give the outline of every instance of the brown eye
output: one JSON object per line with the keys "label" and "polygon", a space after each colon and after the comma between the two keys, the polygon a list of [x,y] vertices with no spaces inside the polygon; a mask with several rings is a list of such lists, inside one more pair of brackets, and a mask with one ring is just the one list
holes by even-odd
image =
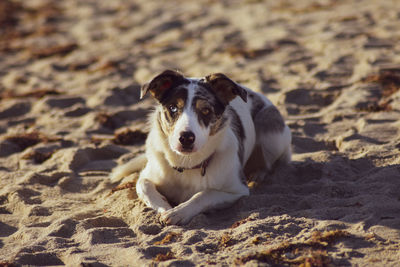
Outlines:
{"label": "brown eye", "polygon": [[202,107],[201,112],[203,115],[207,115],[212,111],[208,108],[203,108]]}

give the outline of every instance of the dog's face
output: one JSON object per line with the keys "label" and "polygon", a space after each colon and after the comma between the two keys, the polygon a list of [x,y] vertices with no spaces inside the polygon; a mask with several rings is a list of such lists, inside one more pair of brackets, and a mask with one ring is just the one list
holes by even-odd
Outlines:
{"label": "dog's face", "polygon": [[216,134],[224,127],[226,120],[224,112],[228,103],[238,95],[246,102],[247,96],[247,92],[223,74],[213,74],[201,79],[196,79],[186,78],[178,72],[167,70],[157,76],[151,81],[143,86],[141,92],[142,98],[148,90],[161,106],[161,111],[158,116],[158,121],[163,132],[168,138],[170,148],[178,154],[185,155],[196,152],[202,149],[207,142],[208,138]]}

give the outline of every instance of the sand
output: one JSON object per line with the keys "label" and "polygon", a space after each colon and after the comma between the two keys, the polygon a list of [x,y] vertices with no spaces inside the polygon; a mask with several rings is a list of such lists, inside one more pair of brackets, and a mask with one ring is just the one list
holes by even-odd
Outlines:
{"label": "sand", "polygon": [[[136,266],[155,265],[166,266],[244,265],[359,266],[400,266],[400,9],[397,1],[316,1],[312,0],[298,1],[158,1],[152,0],[122,1],[69,0],[61,1],[18,1],[2,0],[0,7],[0,265]],[[137,173],[125,178],[121,183],[111,183],[108,176],[113,167],[143,152],[146,133],[146,117],[154,102],[149,98],[139,101],[139,88],[142,83],[166,68],[178,69],[189,76],[202,76],[215,72],[221,72],[267,96],[279,107],[293,133],[293,162],[288,166],[281,166],[267,176],[263,183],[252,185],[251,195],[240,200],[229,209],[197,215],[187,226],[164,226],[159,223],[157,214],[137,200],[134,185]],[[122,190],[110,191],[120,185]]]}

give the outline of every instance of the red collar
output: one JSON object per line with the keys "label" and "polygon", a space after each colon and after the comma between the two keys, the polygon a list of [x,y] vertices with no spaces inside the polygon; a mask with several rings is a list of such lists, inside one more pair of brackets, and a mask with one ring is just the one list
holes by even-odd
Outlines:
{"label": "red collar", "polygon": [[179,167],[173,166],[172,168],[179,172],[183,172],[185,170],[191,170],[201,168],[201,175],[204,176],[206,172],[206,168],[207,168],[211,160],[214,155],[214,153],[209,156],[209,157],[199,164],[193,167],[189,168]]}

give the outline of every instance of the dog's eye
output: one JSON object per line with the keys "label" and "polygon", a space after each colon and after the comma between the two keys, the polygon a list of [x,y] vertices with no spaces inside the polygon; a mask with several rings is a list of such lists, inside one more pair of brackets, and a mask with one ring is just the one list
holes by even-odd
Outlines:
{"label": "dog's eye", "polygon": [[203,115],[207,115],[211,112],[210,108],[204,107],[206,108],[202,108],[201,111],[201,112]]}
{"label": "dog's eye", "polygon": [[168,106],[168,108],[172,113],[176,113],[178,111],[178,107],[174,104],[172,104]]}

